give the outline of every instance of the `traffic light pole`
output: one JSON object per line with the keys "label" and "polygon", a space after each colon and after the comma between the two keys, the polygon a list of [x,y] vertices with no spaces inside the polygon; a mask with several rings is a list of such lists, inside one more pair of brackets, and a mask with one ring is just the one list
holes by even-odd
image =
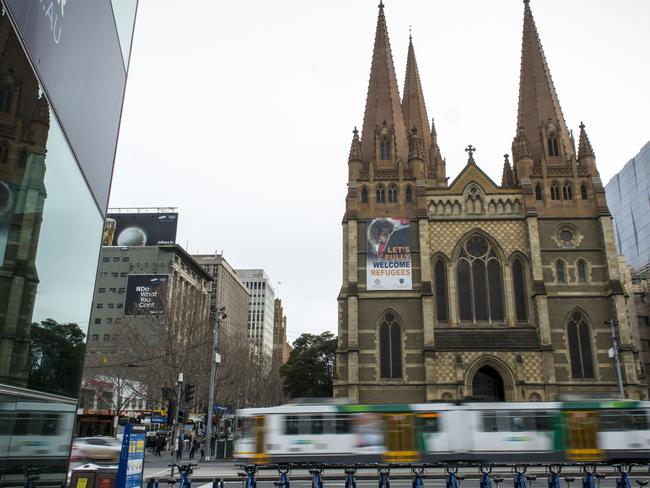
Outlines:
{"label": "traffic light pole", "polygon": [[[220,357],[217,351],[218,337],[218,331],[220,324],[227,316],[225,313],[225,307],[219,307],[215,312],[215,319],[213,329],[212,354],[211,361],[211,370],[209,390],[208,408],[207,417],[206,442],[208,446],[207,453],[205,460],[210,460],[212,456],[211,448],[212,444],[211,442],[213,431],[213,425],[212,421],[214,406],[214,401],[216,386],[216,379],[217,365],[220,361]],[[217,447],[215,442],[215,452]]]}
{"label": "traffic light pole", "polygon": [[[182,400],[183,378],[183,374],[182,372],[178,374],[177,387],[177,395],[176,408],[174,418],[174,438],[174,445],[173,443],[174,451],[173,456],[175,456],[177,451],[180,447],[180,433],[181,431],[179,427],[179,413],[182,406]],[[173,467],[172,465],[171,475],[173,476]]]}
{"label": "traffic light pole", "polygon": [[619,391],[619,395],[621,399],[625,399],[625,395],[622,377],[620,362],[620,349],[616,337],[616,331],[615,327],[620,323],[615,320],[609,320],[604,323],[610,326],[612,346],[609,352],[609,356],[613,359],[616,375],[617,382]]}

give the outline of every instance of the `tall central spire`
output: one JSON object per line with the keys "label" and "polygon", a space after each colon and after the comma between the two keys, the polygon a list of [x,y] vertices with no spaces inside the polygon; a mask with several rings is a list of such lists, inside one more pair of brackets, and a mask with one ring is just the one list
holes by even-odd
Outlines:
{"label": "tall central spire", "polygon": [[543,139],[540,132],[542,127],[549,127],[557,133],[564,150],[567,159],[574,155],[573,147],[547,63],[529,3],[529,0],[524,0],[524,19],[521,64],[517,129],[523,129],[529,141],[533,159],[536,163],[543,157],[544,153]]}
{"label": "tall central spire", "polygon": [[406,163],[408,156],[408,150],[407,133],[402,112],[397,82],[384,12],[384,4],[380,2],[368,91],[363,124],[362,141],[362,155],[369,161],[380,159],[377,153],[378,141],[378,136],[383,133],[391,136],[394,141],[395,147],[389,159],[394,161],[400,159]]}

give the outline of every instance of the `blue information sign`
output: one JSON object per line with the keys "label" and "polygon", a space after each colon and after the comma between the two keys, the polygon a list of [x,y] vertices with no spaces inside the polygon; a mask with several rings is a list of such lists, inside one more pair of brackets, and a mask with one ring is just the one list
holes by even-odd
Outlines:
{"label": "blue information sign", "polygon": [[127,424],[125,427],[116,484],[116,488],[140,488],[142,485],[144,462],[146,433],[144,425]]}

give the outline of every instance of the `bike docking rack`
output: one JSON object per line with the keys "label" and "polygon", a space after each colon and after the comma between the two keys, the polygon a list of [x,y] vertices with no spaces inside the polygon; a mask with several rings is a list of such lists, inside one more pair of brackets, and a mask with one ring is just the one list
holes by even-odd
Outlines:
{"label": "bike docking rack", "polygon": [[290,488],[293,481],[311,482],[311,488],[327,488],[327,482],[343,482],[345,488],[357,488],[357,481],[375,481],[377,488],[390,488],[391,480],[411,480],[411,488],[425,488],[428,480],[445,480],[445,488],[600,488],[601,481],[606,478],[616,480],[615,488],[645,488],[650,478],[650,464],[577,463],[483,463],[471,462],[441,463],[381,463],[377,464],[305,463],[259,464],[236,464],[241,469],[235,476],[203,476],[199,473],[182,476],[147,478],[145,484],[146,488],[157,488],[161,485],[177,485],[181,488],[211,484],[212,488],[225,488],[226,484],[237,482],[244,488],[257,488],[257,482],[273,483],[276,488]]}

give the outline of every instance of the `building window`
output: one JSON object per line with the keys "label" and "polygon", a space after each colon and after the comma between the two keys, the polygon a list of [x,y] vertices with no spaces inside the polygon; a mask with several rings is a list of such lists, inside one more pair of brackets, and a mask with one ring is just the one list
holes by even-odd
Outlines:
{"label": "building window", "polygon": [[110,258],[108,257],[103,257],[102,260],[104,262],[109,262],[110,260]]}
{"label": "building window", "polygon": [[120,260],[120,258],[118,257],[113,257],[113,262],[119,262]]}
{"label": "building window", "polygon": [[563,199],[568,201],[569,200],[573,200],[573,189],[571,184],[567,182],[567,183],[564,184],[563,189]]}
{"label": "building window", "polygon": [[103,336],[103,340],[106,341],[110,341],[110,336],[111,338],[110,334],[106,334]]}
{"label": "building window", "polygon": [[385,203],[385,190],[383,186],[384,185],[378,185],[376,191],[376,199],[377,203]]}
{"label": "building window", "polygon": [[382,140],[380,143],[380,159],[385,161],[387,160],[391,160],[391,145],[390,141],[386,140]]}
{"label": "building window", "polygon": [[98,291],[98,293],[105,293],[106,289],[104,288],[99,288]]}
{"label": "building window", "polygon": [[543,200],[543,196],[542,187],[540,183],[537,183],[537,184],[535,188],[535,198],[540,201]]}
{"label": "building window", "polygon": [[121,294],[125,293],[125,288],[119,288],[118,292]]}
{"label": "building window", "polygon": [[501,263],[493,246],[483,236],[475,235],[466,240],[460,252],[457,265],[458,298],[461,320],[474,322],[489,321],[504,321],[504,316]]}
{"label": "building window", "polygon": [[111,318],[107,318],[106,320],[106,324],[110,325],[111,323],[112,325],[113,319]]}
{"label": "building window", "polygon": [[103,305],[102,303],[98,303],[96,306],[97,309],[103,309]]}
{"label": "building window", "polygon": [[116,292],[116,288],[109,288],[109,292],[111,293],[115,293]]}
{"label": "building window", "polygon": [[92,341],[98,341],[99,339],[99,335],[97,334],[93,334],[92,337]]}
{"label": "building window", "polygon": [[591,347],[591,336],[586,318],[581,311],[574,311],[570,317],[567,330],[569,354],[571,362],[571,369],[573,378],[581,379],[582,378],[594,378],[594,371]]}
{"label": "building window", "polygon": [[3,145],[0,145],[0,162],[5,165],[8,161],[9,149],[5,144],[1,144]]}
{"label": "building window", "polygon": [[410,185],[409,184],[406,188],[405,193],[405,200],[407,203],[411,203],[412,201],[412,190]]}
{"label": "building window", "polygon": [[388,199],[389,203],[396,203],[397,201],[397,189],[396,185],[392,184],[390,184],[388,190]]}
{"label": "building window", "polygon": [[582,183],[580,188],[581,198],[583,200],[587,200],[588,198],[588,189],[586,183]]}
{"label": "building window", "polygon": [[381,378],[402,378],[401,332],[400,325],[394,312],[389,311],[384,314],[383,319],[379,326],[380,346],[380,366]]}
{"label": "building window", "polygon": [[587,276],[586,263],[584,260],[580,259],[577,262],[577,271],[578,279],[579,283],[586,283],[587,281]]}
{"label": "building window", "polygon": [[549,156],[554,157],[556,157],[560,155],[559,151],[559,147],[557,138],[555,135],[551,135],[548,139],[548,150]]}
{"label": "building window", "polygon": [[516,258],[513,263],[512,267],[513,281],[516,315],[518,322],[525,322],[528,320],[527,313],[527,293],[525,273],[525,268],[520,258]]}
{"label": "building window", "polygon": [[448,321],[448,302],[447,279],[447,267],[445,263],[442,259],[437,259],[434,269],[435,285],[436,308],[437,318],[438,322],[444,322]]}
{"label": "building window", "polygon": [[95,324],[101,324],[101,318],[95,318],[94,321]]}
{"label": "building window", "polygon": [[566,283],[566,270],[564,262],[565,261],[559,260],[556,263],[556,278],[558,283]]}
{"label": "building window", "polygon": [[362,189],[361,195],[361,199],[362,203],[368,203],[368,189],[365,185]]}
{"label": "building window", "polygon": [[0,110],[5,113],[11,113],[12,109],[14,95],[12,90],[8,88],[0,89]]}
{"label": "building window", "polygon": [[554,200],[560,200],[560,188],[558,183],[557,182],[553,182],[551,186],[551,199]]}

